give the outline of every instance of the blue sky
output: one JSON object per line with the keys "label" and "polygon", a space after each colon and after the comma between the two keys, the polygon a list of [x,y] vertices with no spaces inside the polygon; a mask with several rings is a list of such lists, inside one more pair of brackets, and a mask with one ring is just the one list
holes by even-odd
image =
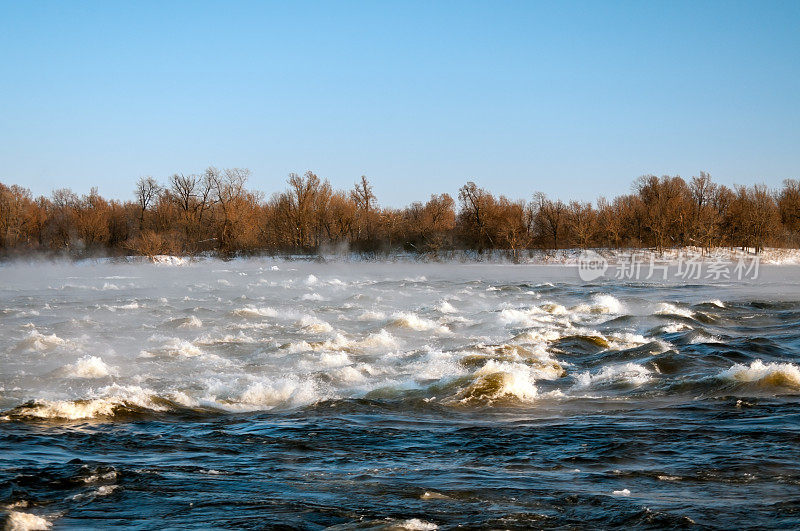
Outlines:
{"label": "blue sky", "polygon": [[467,179],[513,198],[529,197],[536,189],[558,198],[593,199],[627,192],[633,179],[644,173],[693,175],[704,169],[724,184],[762,182],[773,186],[800,173],[800,2],[534,2],[65,2],[0,2],[0,182],[23,184],[39,195],[64,186],[82,194],[95,184],[103,195],[129,199],[138,176],[201,172],[207,165],[246,167],[253,171],[250,186],[269,192],[283,189],[288,172],[310,170],[347,189],[364,173],[372,180],[381,204],[399,206],[443,191],[454,194]]}

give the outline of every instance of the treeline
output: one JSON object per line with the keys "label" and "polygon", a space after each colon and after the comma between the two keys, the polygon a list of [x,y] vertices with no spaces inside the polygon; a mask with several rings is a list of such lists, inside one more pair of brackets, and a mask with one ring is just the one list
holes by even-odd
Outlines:
{"label": "treeline", "polygon": [[631,194],[590,202],[553,200],[538,192],[528,200],[514,200],[496,195],[470,181],[459,189],[456,199],[447,194],[433,195],[425,202],[416,202],[402,209],[381,207],[366,176],[361,178],[351,190],[334,190],[328,182],[311,172],[289,175],[286,189],[267,198],[262,193],[247,188],[249,170],[210,168],[200,175],[175,174],[162,183],[149,176],[138,180],[132,201],[106,200],[94,189],[81,197],[68,189],[55,190],[50,197],[33,197],[29,189],[0,183],[0,253],[5,256],[31,252],[66,253],[76,256],[99,254],[189,254],[212,252],[225,256],[254,253],[310,253],[345,250],[367,253],[404,251],[437,255],[455,250],[502,251],[514,259],[530,249],[646,247],[660,249],[685,246],[712,247],[797,247],[800,242],[800,181],[790,179],[777,191],[762,185],[729,187],[715,183],[704,171],[687,182],[680,177],[645,175],[634,181]]}

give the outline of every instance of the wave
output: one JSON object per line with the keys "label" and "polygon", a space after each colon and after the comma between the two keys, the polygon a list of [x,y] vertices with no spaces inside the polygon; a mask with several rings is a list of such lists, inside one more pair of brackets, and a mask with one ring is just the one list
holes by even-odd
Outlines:
{"label": "wave", "polygon": [[546,343],[556,341],[564,337],[563,333],[554,329],[546,329],[542,330],[529,330],[516,335],[511,338],[511,341],[515,343],[526,344]]}
{"label": "wave", "polygon": [[548,311],[541,307],[521,308],[507,308],[500,311],[499,316],[500,322],[509,325],[526,326],[524,327],[545,326],[549,327],[556,325],[569,326],[568,314],[567,310],[562,306],[564,312],[558,312]]}
{"label": "wave", "polygon": [[695,314],[690,310],[685,308],[681,308],[673,304],[669,303],[660,303],[654,313],[656,315],[673,315],[681,317],[689,318],[693,318]]}
{"label": "wave", "polygon": [[131,302],[113,305],[103,305],[104,308],[112,312],[116,312],[118,310],[133,310],[138,309],[142,306],[136,301]]}
{"label": "wave", "polygon": [[625,312],[626,308],[624,304],[618,299],[612,295],[608,294],[598,294],[593,296],[594,301],[595,303],[593,308],[602,313],[621,314]]}
{"label": "wave", "polygon": [[623,314],[626,310],[625,305],[618,299],[612,295],[608,294],[593,294],[591,304],[581,304],[571,308],[570,312],[577,313],[600,314],[611,314],[618,315]]}
{"label": "wave", "polygon": [[197,398],[180,391],[160,395],[154,391],[137,386],[122,386],[115,384],[101,388],[94,397],[70,400],[35,399],[3,412],[0,418],[5,421],[32,420],[58,420],[121,419],[167,413],[175,414],[185,412],[209,414],[223,412],[246,412],[268,410],[278,407],[296,407],[308,405],[332,397],[312,379],[291,376],[279,379],[263,379],[251,383],[242,389],[219,382],[210,382],[205,395]]}
{"label": "wave", "polygon": [[5,526],[6,531],[37,531],[51,529],[53,525],[51,521],[43,517],[28,513],[11,510],[8,514]]}
{"label": "wave", "polygon": [[466,387],[457,394],[457,400],[463,404],[471,404],[476,402],[486,404],[490,404],[495,401],[505,399],[517,400],[523,402],[529,402],[539,396],[532,369],[524,364],[501,362],[490,360],[473,374],[474,380]]}
{"label": "wave", "polygon": [[67,340],[62,339],[55,334],[46,335],[33,328],[24,339],[17,343],[13,350],[16,352],[29,351],[45,352],[68,344]]}
{"label": "wave", "polygon": [[640,365],[631,362],[623,364],[608,365],[601,368],[598,372],[592,373],[588,371],[577,374],[575,377],[576,382],[575,387],[579,389],[591,389],[620,386],[627,387],[637,387],[649,382],[652,378],[652,374],[650,370]]}
{"label": "wave", "polygon": [[303,340],[282,345],[281,348],[293,353],[312,351],[337,351],[357,353],[373,349],[394,347],[398,345],[398,339],[383,328],[378,332],[372,333],[361,339],[350,339],[338,332],[333,338],[322,341],[307,341]]}
{"label": "wave", "polygon": [[660,351],[670,350],[671,346],[667,341],[645,337],[644,335],[627,332],[619,332],[608,336],[607,339],[611,350],[625,350],[651,344]]}
{"label": "wave", "polygon": [[460,360],[461,364],[468,367],[480,364],[479,368],[472,373],[470,383],[456,393],[456,398],[462,404],[480,403],[489,405],[499,400],[505,401],[530,402],[540,396],[536,384],[537,380],[556,380],[564,376],[566,372],[560,363],[550,358],[546,351],[534,351],[517,346],[504,344],[500,345],[478,347],[479,354],[467,355]]}
{"label": "wave", "polygon": [[378,321],[386,319],[386,315],[384,312],[372,310],[368,310],[361,313],[357,318],[360,321]]}
{"label": "wave", "polygon": [[203,324],[201,320],[195,316],[191,316],[184,319],[178,324],[178,328],[198,329],[202,328]]}
{"label": "wave", "polygon": [[166,400],[156,398],[153,392],[137,386],[120,386],[115,384],[104,388],[99,393],[100,397],[74,400],[54,400],[36,399],[16,407],[3,413],[3,419],[8,420],[37,419],[51,419],[74,420],[110,417],[145,411],[165,411],[170,408]]}
{"label": "wave", "polygon": [[[158,348],[151,350],[142,350],[139,357],[155,357],[159,355],[164,355],[178,357],[193,357],[205,355],[203,351],[191,342],[183,339],[174,338],[166,338],[166,341]],[[156,336],[151,339],[161,339]]]}
{"label": "wave", "polygon": [[240,344],[247,344],[258,343],[255,339],[247,335],[240,330],[237,334],[227,334],[216,336],[209,334],[204,335],[196,339],[194,343],[202,345]]}
{"label": "wave", "polygon": [[750,365],[736,364],[729,369],[719,374],[719,377],[726,380],[745,383],[754,383],[764,387],[779,388],[800,389],[800,367],[791,363],[765,363],[761,360],[755,360]]}
{"label": "wave", "polygon": [[246,306],[246,307],[234,310],[232,314],[237,316],[248,317],[263,317],[274,318],[278,316],[278,311],[271,307],[264,307]]}
{"label": "wave", "polygon": [[333,331],[333,327],[328,323],[313,316],[309,315],[304,315],[298,322],[298,324],[304,332],[315,333],[325,333]]}
{"label": "wave", "polygon": [[260,381],[252,384],[245,389],[236,401],[226,401],[221,403],[225,409],[241,411],[268,410],[280,406],[298,406],[311,404],[320,400],[324,395],[313,380],[305,380],[292,377],[283,379]]}
{"label": "wave", "polygon": [[683,331],[692,330],[692,327],[684,323],[672,323],[660,326],[655,330],[661,333],[668,334],[677,333]]}
{"label": "wave", "polygon": [[440,313],[447,314],[451,314],[456,313],[459,311],[446,300],[439,303],[436,308]]}
{"label": "wave", "polygon": [[566,315],[570,313],[565,306],[554,302],[544,302],[539,308],[543,311],[550,314],[557,315]]}
{"label": "wave", "polygon": [[65,366],[62,370],[63,376],[78,378],[101,378],[111,376],[116,376],[117,372],[116,368],[109,366],[99,356],[84,356],[78,360],[73,364]]}
{"label": "wave", "polygon": [[486,361],[505,362],[516,362],[523,363],[537,370],[537,378],[552,380],[562,377],[565,373],[564,367],[556,360],[552,359],[548,351],[541,348],[526,348],[520,345],[508,344],[498,345],[478,345],[469,350],[460,360],[460,364],[469,368],[473,368],[483,365]]}
{"label": "wave", "polygon": [[433,331],[445,334],[450,333],[449,328],[429,319],[423,318],[412,312],[399,312],[394,315],[394,320],[391,324],[397,327],[418,331]]}

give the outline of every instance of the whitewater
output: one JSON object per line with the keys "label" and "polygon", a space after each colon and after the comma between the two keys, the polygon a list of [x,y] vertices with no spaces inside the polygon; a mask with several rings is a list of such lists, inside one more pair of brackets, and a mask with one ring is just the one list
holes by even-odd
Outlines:
{"label": "whitewater", "polygon": [[151,262],[7,262],[0,267],[0,506],[8,529],[112,527],[202,527],[393,528],[623,526],[796,527],[800,520],[800,266],[766,264],[755,279],[707,281],[582,281],[573,266],[457,263],[327,263],[255,259]]}

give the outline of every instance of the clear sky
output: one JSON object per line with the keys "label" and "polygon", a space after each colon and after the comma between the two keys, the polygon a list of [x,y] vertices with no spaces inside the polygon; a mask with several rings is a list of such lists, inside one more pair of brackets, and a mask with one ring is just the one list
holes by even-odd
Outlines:
{"label": "clear sky", "polygon": [[207,165],[246,167],[253,171],[250,186],[270,192],[283,189],[288,172],[310,170],[347,189],[364,173],[372,180],[380,203],[396,207],[441,192],[455,193],[467,179],[513,198],[529,197],[537,189],[555,197],[585,199],[628,192],[633,178],[646,173],[692,176],[706,169],[718,182],[779,184],[785,178],[800,178],[800,1],[646,2],[468,2],[464,1],[274,2],[36,2],[0,0],[0,182],[23,184],[39,195],[64,186],[83,194],[95,184],[105,196],[129,199],[138,176],[201,172]]}

